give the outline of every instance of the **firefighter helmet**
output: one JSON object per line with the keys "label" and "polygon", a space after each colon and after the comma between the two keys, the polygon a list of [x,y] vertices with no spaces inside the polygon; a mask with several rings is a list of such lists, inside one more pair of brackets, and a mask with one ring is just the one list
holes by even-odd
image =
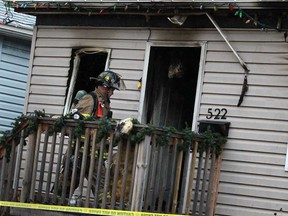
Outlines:
{"label": "firefighter helmet", "polygon": [[96,84],[97,86],[100,85],[111,88],[119,90],[120,88],[120,75],[114,72],[110,71],[105,71],[101,73],[100,73],[98,77],[96,79]]}

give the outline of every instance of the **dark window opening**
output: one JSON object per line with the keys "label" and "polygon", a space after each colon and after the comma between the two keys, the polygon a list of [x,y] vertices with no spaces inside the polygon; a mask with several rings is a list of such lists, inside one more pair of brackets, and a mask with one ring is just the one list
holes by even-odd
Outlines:
{"label": "dark window opening", "polygon": [[68,85],[69,87],[66,94],[67,95],[64,113],[69,112],[71,105],[72,101],[76,94],[80,90],[84,90],[87,92],[92,92],[95,88],[95,80],[90,80],[90,77],[97,77],[100,73],[104,71],[106,67],[108,55],[108,52],[100,50],[94,49],[83,49],[81,50],[73,50],[70,67],[69,74]]}
{"label": "dark window opening", "polygon": [[174,127],[179,130],[185,128],[186,126],[191,127],[193,118],[194,106],[198,75],[200,57],[201,47],[152,47],[150,53],[148,72],[145,96],[146,98],[146,123],[158,126]]}
{"label": "dark window opening", "polygon": [[102,72],[106,69],[105,68],[107,57],[107,53],[103,52],[99,52],[95,53],[91,52],[92,53],[86,52],[85,53],[81,53],[79,54],[80,60],[78,72],[76,81],[73,93],[73,99],[78,90],[84,90],[88,92],[94,91],[95,87],[95,83],[94,80],[90,81],[90,77],[96,77]]}

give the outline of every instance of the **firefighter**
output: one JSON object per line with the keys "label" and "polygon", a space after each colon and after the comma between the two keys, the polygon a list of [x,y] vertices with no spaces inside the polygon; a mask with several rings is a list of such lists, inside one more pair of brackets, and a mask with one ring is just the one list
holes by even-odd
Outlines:
{"label": "firefighter", "polygon": [[[112,113],[110,110],[110,98],[113,94],[114,90],[120,90],[120,84],[123,85],[124,84],[119,75],[111,71],[104,71],[97,78],[93,78],[96,80],[96,87],[94,91],[81,97],[75,106],[71,111],[72,115],[75,119],[84,118],[92,115],[98,118],[112,118]],[[83,154],[83,149],[84,143],[85,142],[81,141],[81,147],[79,152],[79,156],[77,159],[75,158],[73,154],[67,159],[67,151],[64,155],[63,160],[63,168],[60,174],[59,183],[57,194],[61,195],[63,187],[64,179],[64,171],[65,163],[69,162],[69,169],[66,192],[66,197],[68,198],[70,190],[71,184],[71,180],[74,160],[77,160],[77,166],[75,185],[75,189],[79,186],[82,160]],[[95,188],[97,175],[98,161],[98,151],[95,151],[95,157],[94,170],[92,180],[92,190],[95,196]],[[105,168],[104,163],[101,169],[100,183],[100,187],[99,191],[101,192],[101,188],[103,189],[105,178]],[[85,178],[88,179],[89,170],[90,156],[91,152],[89,152],[86,164]],[[108,154],[108,144],[105,145],[104,156],[104,161]],[[98,197],[101,198],[101,193],[100,196],[98,193]]]}

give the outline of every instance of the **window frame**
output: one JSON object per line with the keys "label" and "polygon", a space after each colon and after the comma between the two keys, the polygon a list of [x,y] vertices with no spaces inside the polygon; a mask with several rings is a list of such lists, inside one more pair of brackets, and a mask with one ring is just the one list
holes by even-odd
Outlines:
{"label": "window frame", "polygon": [[68,86],[68,91],[66,97],[66,99],[63,112],[64,115],[68,114],[70,110],[73,98],[73,93],[77,79],[79,68],[81,58],[79,54],[86,52],[92,52],[90,53],[97,52],[103,52],[107,53],[107,57],[105,65],[105,70],[108,70],[109,68],[111,53],[111,49],[101,48],[81,48],[74,52],[73,66],[73,70],[72,70],[70,82]]}

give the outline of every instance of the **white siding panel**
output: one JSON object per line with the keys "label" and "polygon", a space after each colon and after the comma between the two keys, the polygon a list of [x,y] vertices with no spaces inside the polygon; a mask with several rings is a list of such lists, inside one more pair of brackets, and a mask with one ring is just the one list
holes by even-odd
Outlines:
{"label": "white siding panel", "polygon": [[47,103],[47,100],[52,102],[49,104],[54,105],[64,105],[65,97],[61,96],[63,97],[52,95],[47,95],[44,97],[41,95],[31,95],[30,100],[32,103],[45,104]]}
{"label": "white siding panel", "polygon": [[71,49],[69,48],[64,49],[62,48],[54,49],[56,48],[52,48],[48,47],[50,48],[36,48],[35,51],[35,57],[41,56],[41,57],[45,56],[46,57],[69,57],[70,59],[72,52],[71,54]]}
{"label": "white siding panel", "polygon": [[257,129],[265,131],[265,130],[269,131],[282,132],[286,132],[288,129],[288,125],[286,121],[280,120],[272,120],[274,119],[269,120],[264,118],[263,119],[259,119],[241,118],[235,118],[231,117],[228,119],[234,124],[230,126],[233,128],[238,128],[249,129],[253,130]]}
{"label": "white siding panel", "polygon": [[[286,175],[281,166],[274,165],[270,164],[266,164],[246,163],[242,163],[239,161],[233,161],[225,160],[222,165],[221,171],[226,172],[244,173],[249,174],[256,174],[265,176],[269,176],[274,175],[280,177],[286,177]],[[224,189],[225,185],[223,184],[222,184]],[[272,190],[267,188],[266,190]],[[283,191],[279,191],[280,194]],[[288,190],[284,190],[286,191],[287,194]],[[267,196],[267,194],[263,196]]]}
{"label": "white siding panel", "polygon": [[[218,202],[223,204],[223,203],[227,204],[231,206],[244,206],[247,208],[251,208],[260,210],[267,209],[271,211],[263,214],[261,215],[271,215],[275,212],[279,212],[280,208],[286,208],[287,210],[287,202],[278,200],[274,200],[269,198],[265,199],[257,199],[257,197],[251,196],[253,197],[245,196],[238,196],[234,198],[235,195],[231,194],[225,194],[220,199],[219,197]],[[236,214],[231,214],[234,216],[242,215],[238,213],[234,213]],[[256,213],[250,215],[258,215],[260,216],[260,214]],[[241,214],[244,215],[248,215],[246,214]]]}
{"label": "white siding panel", "polygon": [[45,87],[44,87],[41,85],[31,85],[30,88],[30,93],[34,93],[46,95],[50,95],[61,96],[65,95],[66,89],[68,88],[61,86]]}
{"label": "white siding panel", "polygon": [[72,40],[64,39],[40,39],[36,41],[36,46],[39,47],[51,47],[51,44],[52,46],[57,48],[62,47],[66,48],[75,47],[87,47],[104,48],[108,48],[112,47],[116,49],[122,49],[120,48],[127,49],[145,49],[146,44],[145,41],[128,41],[130,40],[120,42],[116,40],[110,40],[112,41],[107,40],[103,40],[83,39]]}
{"label": "white siding panel", "polygon": [[[138,80],[140,79],[134,80],[127,80],[123,79],[124,82],[126,87],[126,90],[120,90],[122,91],[133,90],[137,89]],[[112,70],[115,71],[116,73],[116,70]]]}
{"label": "white siding panel", "polygon": [[[270,75],[268,74],[275,75],[286,75],[287,73],[287,65],[283,64],[279,65],[267,64],[256,64],[250,63],[248,66],[249,70],[250,68],[249,74],[263,74]],[[229,62],[207,62],[205,66],[205,71],[208,72],[221,72],[226,73],[224,72],[231,73],[239,73],[243,74],[244,72],[243,68],[240,66],[238,62],[231,63]]]}
{"label": "white siding panel", "polygon": [[232,216],[230,215],[237,216],[249,215],[258,216],[266,216],[275,215],[273,214],[277,211],[268,211],[263,209],[249,208],[244,208],[240,206],[231,205],[227,206],[223,205],[220,203],[219,202],[218,207],[216,213],[216,215],[227,216]]}
{"label": "white siding panel", "polygon": [[107,29],[109,28],[93,28],[78,27],[76,28],[71,27],[67,28],[63,27],[63,28],[40,28],[37,34],[38,38],[56,38],[73,39],[77,38],[82,39],[118,39],[127,40],[127,38],[132,38],[135,40],[142,40],[142,41],[147,39],[149,35],[149,30],[138,29],[132,30],[134,29],[118,29],[116,32],[114,28]]}
{"label": "white siding panel", "polygon": [[224,160],[241,162],[240,161],[248,163],[250,162],[253,163],[265,164],[274,165],[279,165],[283,164],[284,160],[284,159],[283,155],[282,158],[277,155],[279,154],[275,154],[271,153],[270,154],[266,153],[265,154],[261,152],[252,152],[240,151],[226,150],[226,151],[223,155]]}
{"label": "white siding panel", "polygon": [[[124,80],[136,80],[138,81],[142,76],[142,70],[128,70],[118,69],[114,69],[115,72],[121,75]],[[126,85],[126,82],[125,83]]]}
{"label": "white siding panel", "polygon": [[[228,143],[225,146],[225,150],[228,149],[234,150],[237,151],[241,150],[242,151],[256,152],[271,153],[271,148],[273,148],[273,153],[278,154],[283,154],[286,150],[287,147],[286,144],[274,142],[262,141],[242,139],[243,140],[237,139],[230,139]],[[257,165],[258,164],[254,164],[256,168]]]}
{"label": "white siding panel", "polygon": [[47,67],[41,66],[34,66],[33,69],[33,74],[35,75],[39,75],[52,76],[67,77],[68,75],[69,67],[59,67],[45,66]]}
{"label": "white siding panel", "polygon": [[111,107],[112,110],[117,109],[122,109],[124,108],[128,110],[132,110],[133,111],[138,110],[138,101],[129,101],[113,100],[113,104],[112,102]]}
{"label": "white siding panel", "polygon": [[[279,178],[279,176],[267,175],[268,176],[254,174],[240,173],[228,172],[224,172],[224,170],[221,174],[220,179],[221,183],[220,184],[220,191],[223,184],[224,187],[225,182],[230,183],[248,185],[252,185],[266,187],[275,188],[275,190],[280,189],[282,190],[288,187],[288,185],[287,178]],[[237,192],[240,194],[241,192],[242,191]],[[221,197],[221,195],[217,197]]]}
{"label": "white siding panel", "polygon": [[31,84],[45,85],[58,86],[65,86],[67,83],[67,78],[63,77],[50,77],[36,76],[32,76],[31,79]]}
{"label": "white siding panel", "polygon": [[114,91],[114,94],[111,98],[111,104],[114,102],[112,102],[114,98],[119,100],[120,99],[125,101],[128,100],[139,100],[140,96],[140,95],[139,91],[133,91],[124,90],[120,91]]}
{"label": "white siding panel", "polygon": [[[277,107],[273,109],[260,108],[256,107],[257,108],[249,107],[242,107],[240,108],[235,106],[223,106],[227,109],[227,113],[226,117],[230,120],[230,117],[234,117],[243,118],[243,116],[250,119],[259,119],[276,120],[288,121],[288,116],[286,116],[286,110],[277,109]],[[202,115],[207,115],[208,113],[208,108],[214,109],[218,107],[216,106],[203,105],[201,106],[200,113]]]}
{"label": "white siding panel", "polygon": [[54,66],[61,67],[69,65],[71,57],[67,58],[58,58],[60,57],[56,58],[57,57],[53,58],[46,58],[36,57],[34,58],[34,62],[33,64],[37,66],[44,66],[42,65],[47,66]]}
{"label": "white siding panel", "polygon": [[[269,53],[269,55],[266,54],[268,53],[239,53],[239,54],[246,63],[260,63],[279,64],[286,64],[287,66],[287,59],[284,57],[287,57],[287,53]],[[221,52],[221,55],[219,52],[209,51],[207,54],[207,60],[210,61],[238,62],[238,61],[235,55],[233,55],[232,51],[230,52]]]}
{"label": "white siding panel", "polygon": [[34,112],[36,110],[45,110],[45,113],[49,115],[49,114],[53,115],[57,116],[56,115],[60,116],[63,112],[63,110],[64,108],[58,105],[59,106],[50,105],[50,101],[48,105],[46,101],[46,104],[30,103],[28,106],[28,112],[27,110],[28,114],[30,112]]}
{"label": "white siding panel", "polygon": [[111,59],[110,66],[111,70],[113,68],[121,69],[125,69],[124,68],[128,70],[138,70],[143,69],[143,61],[131,60],[125,60]]}
{"label": "white siding panel", "polygon": [[[276,53],[287,52],[287,47],[283,46],[283,44],[278,42],[271,41],[270,43],[265,44],[265,46],[263,46],[263,43],[256,42],[254,41],[250,42],[246,41],[248,42],[242,41],[244,42],[232,42],[231,44],[236,51],[241,53],[241,52],[245,51],[246,52],[263,52]],[[208,50],[213,51],[231,51],[230,47],[223,41],[219,42],[208,43]]]}
{"label": "white siding panel", "polygon": [[116,59],[123,59],[144,60],[145,52],[144,50],[138,51],[140,50],[113,50],[111,54],[111,58]]}
{"label": "white siding panel", "polygon": [[[284,109],[287,107],[288,103],[287,99],[283,98],[284,99],[278,98],[267,98],[246,96],[242,104],[246,107],[258,107],[271,108],[275,108],[275,107]],[[225,95],[207,94],[202,96],[202,102],[205,104],[212,104],[225,106],[226,105],[237,105],[241,90],[241,87],[239,87],[239,95],[230,95],[232,96]]]}
{"label": "white siding panel", "polygon": [[[286,79],[287,81],[287,76],[282,79],[279,77],[272,77],[272,80],[275,80],[274,83],[270,82],[267,81],[270,79],[262,79],[262,76],[259,80],[255,77],[250,76],[248,76],[252,78],[248,80],[250,84],[254,82],[255,85],[262,85],[260,86],[250,86],[247,93],[251,96],[264,95],[262,96],[273,97],[282,97],[284,96],[279,96],[279,91],[283,92],[283,95],[287,95],[288,97],[288,90],[284,85]],[[214,91],[214,93],[225,94],[240,94],[239,87],[238,85],[231,85],[219,83],[220,84],[217,84],[215,79],[215,83],[211,82],[212,83],[208,83],[204,86],[203,91],[204,93],[208,93]],[[275,87],[275,84],[276,85],[280,85],[283,84],[283,87]],[[275,83],[276,80],[279,80],[279,83]],[[274,85],[274,86],[268,86],[270,85]],[[264,82],[266,83],[268,84],[264,84]]]}
{"label": "white siding panel", "polygon": [[241,185],[232,184],[228,184],[224,186],[226,187],[222,187],[222,191],[221,192],[228,194],[237,194],[240,189],[241,191],[241,195],[244,196],[249,196],[269,198],[276,200],[278,199],[281,200],[286,200],[288,195],[288,191],[286,190],[278,191],[276,194],[275,191],[273,189],[262,187],[258,187],[246,185],[245,186]]}
{"label": "white siding panel", "polygon": [[[285,132],[280,132],[274,133],[276,132],[265,131],[257,130],[256,126],[254,130],[244,129],[230,129],[229,134],[229,138],[234,139],[243,139],[250,140],[263,141],[267,141],[272,143],[277,142],[283,142],[281,143],[287,142],[287,133]],[[271,146],[271,151],[273,151],[273,146]]]}

